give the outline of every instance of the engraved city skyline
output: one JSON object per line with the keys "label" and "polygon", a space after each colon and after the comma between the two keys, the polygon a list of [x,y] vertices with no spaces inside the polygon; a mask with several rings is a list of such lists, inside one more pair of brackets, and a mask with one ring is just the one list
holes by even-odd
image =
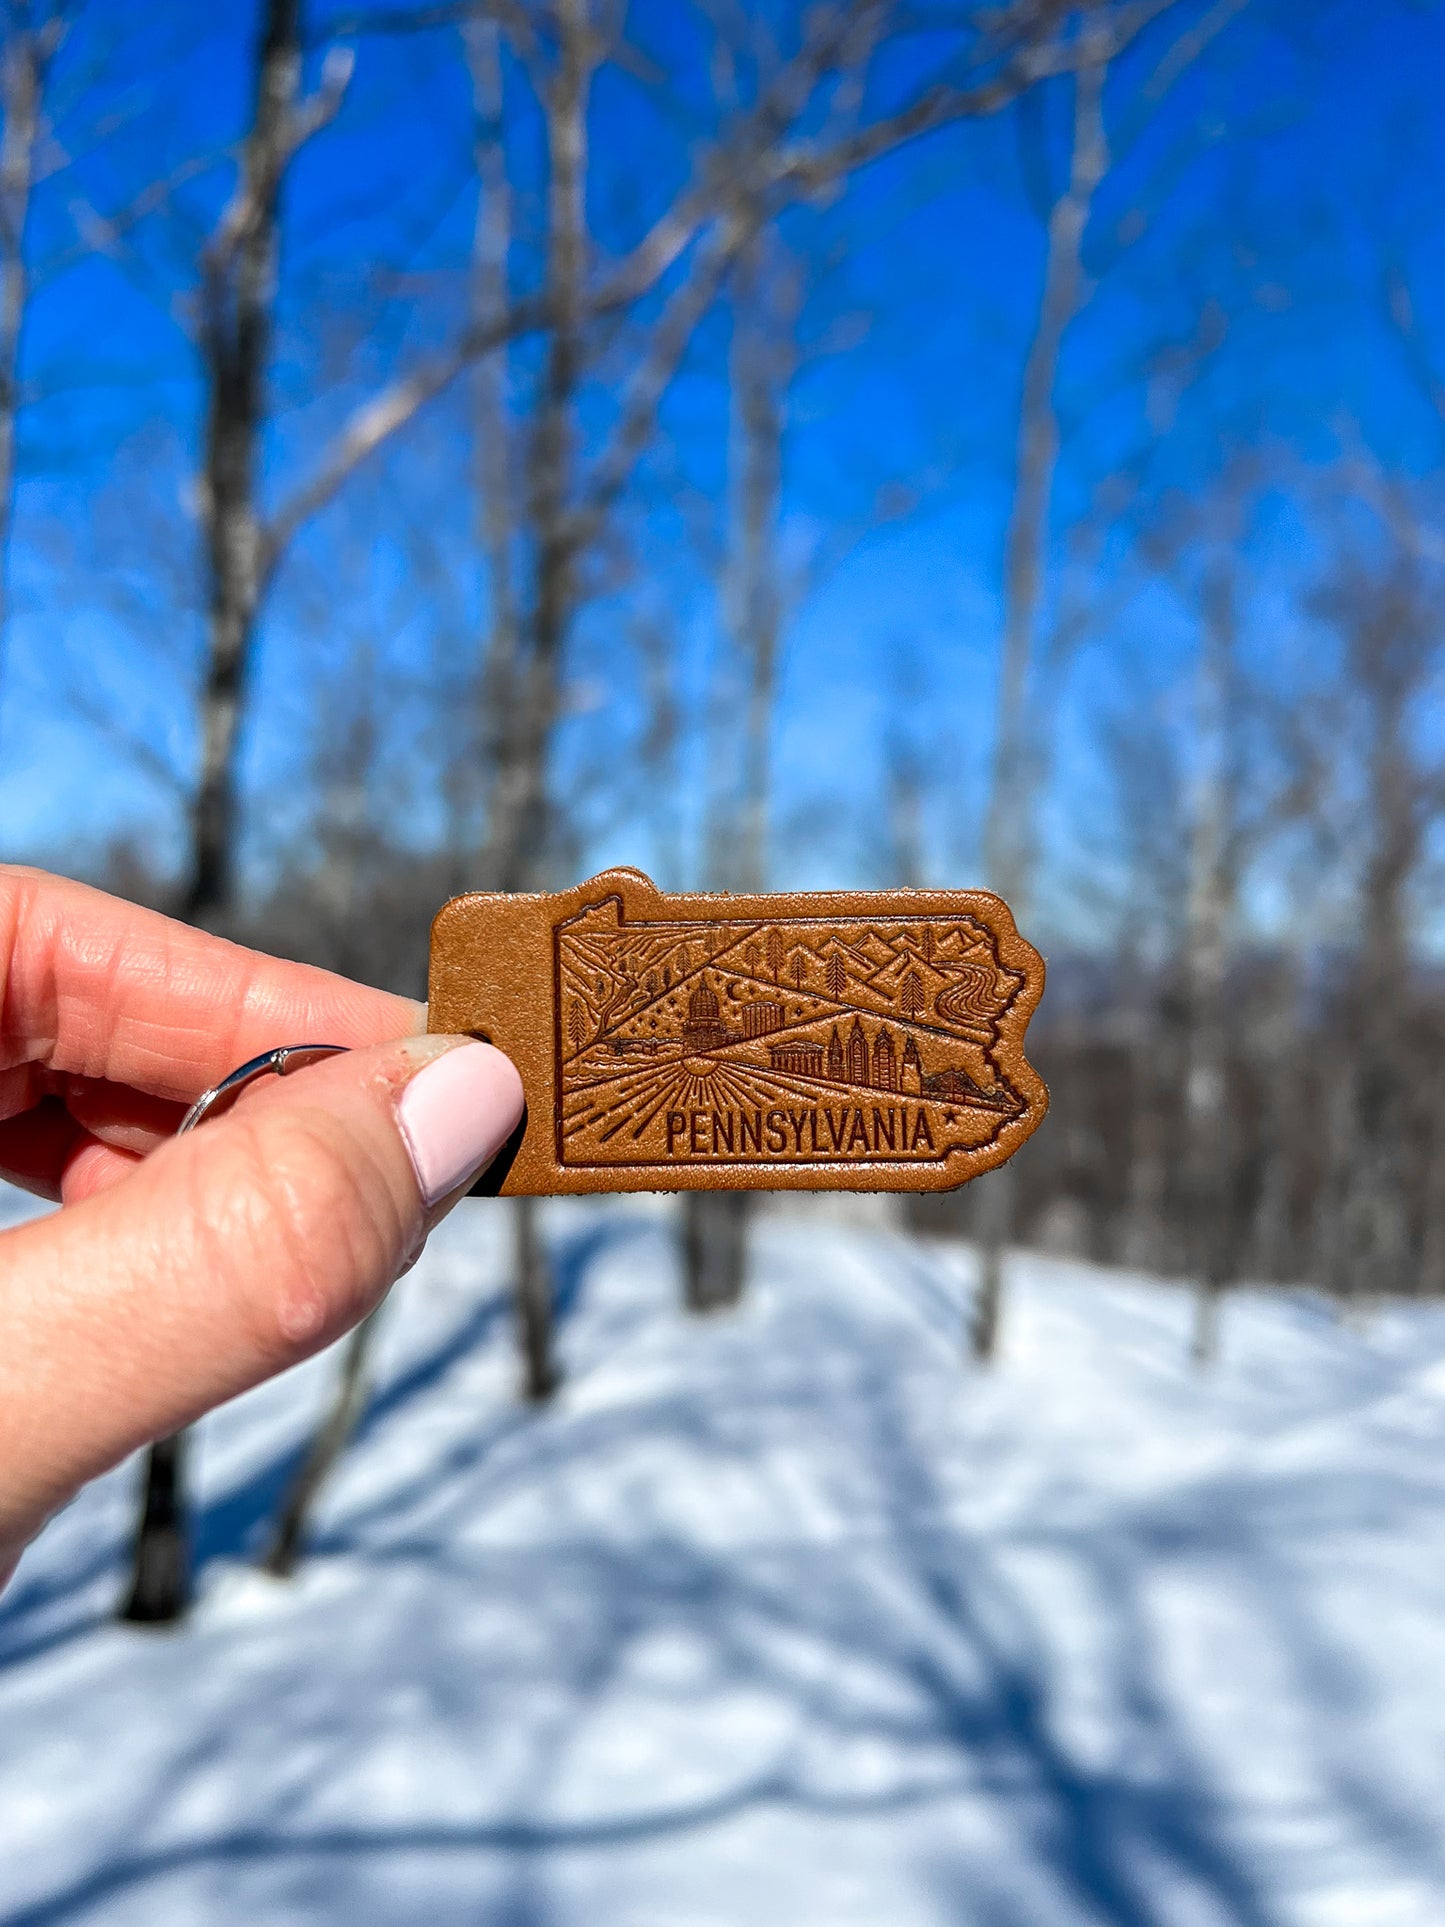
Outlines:
{"label": "engraved city skyline", "polygon": [[604,1166],[688,1162],[926,1163],[990,1144],[1027,1106],[998,1063],[999,1023],[1026,980],[1001,965],[992,931],[969,915],[790,919],[626,920],[620,899],[609,895],[555,927],[559,1160],[568,1165]]}

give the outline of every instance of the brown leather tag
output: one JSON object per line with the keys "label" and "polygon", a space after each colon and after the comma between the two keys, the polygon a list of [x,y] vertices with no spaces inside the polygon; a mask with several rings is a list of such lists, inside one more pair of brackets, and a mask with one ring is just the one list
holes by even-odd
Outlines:
{"label": "brown leather tag", "polygon": [[1024,1055],[1024,1029],[1043,992],[1044,966],[1000,898],[983,892],[897,891],[758,896],[662,893],[639,871],[616,868],[558,895],[473,894],[450,900],[432,925],[429,1029],[484,1036],[509,1054],[522,1072],[529,1112],[520,1133],[492,1170],[487,1189],[510,1195],[710,1189],[946,1190],[1005,1161],[1043,1120],[1049,1097]]}

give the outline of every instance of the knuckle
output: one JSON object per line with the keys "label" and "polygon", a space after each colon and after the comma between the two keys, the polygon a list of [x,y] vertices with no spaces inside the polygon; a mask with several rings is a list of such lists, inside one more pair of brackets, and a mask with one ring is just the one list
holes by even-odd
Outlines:
{"label": "knuckle", "polygon": [[309,1354],[356,1320],[390,1282],[401,1257],[403,1236],[390,1188],[337,1120],[327,1114],[302,1112],[268,1115],[264,1125],[241,1114],[224,1121],[225,1155],[217,1160],[224,1195],[216,1210],[202,1210],[199,1220],[214,1245],[218,1270],[229,1278],[251,1340],[268,1363],[282,1365]]}

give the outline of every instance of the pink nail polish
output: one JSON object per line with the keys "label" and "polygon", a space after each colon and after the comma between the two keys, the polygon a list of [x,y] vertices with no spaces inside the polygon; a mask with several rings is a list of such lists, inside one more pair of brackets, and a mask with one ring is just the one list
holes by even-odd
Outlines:
{"label": "pink nail polish", "polygon": [[398,1102],[397,1117],[426,1205],[433,1205],[479,1171],[500,1149],[523,1115],[524,1099],[520,1075],[506,1055],[489,1045],[473,1042],[448,1050],[424,1066],[405,1087]]}

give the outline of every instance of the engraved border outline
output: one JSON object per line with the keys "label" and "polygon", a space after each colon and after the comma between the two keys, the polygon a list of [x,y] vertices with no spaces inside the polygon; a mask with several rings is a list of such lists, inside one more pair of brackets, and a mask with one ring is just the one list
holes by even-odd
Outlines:
{"label": "engraved border outline", "polygon": [[[955,1159],[971,1161],[995,1149],[1007,1125],[1027,1124],[1020,1145],[1034,1131],[1047,1109],[1047,1099],[1041,1108],[1022,1091],[1023,1109],[1012,1115],[1000,1115],[988,1136],[973,1146],[953,1146],[935,1158],[863,1158],[788,1159],[711,1157],[694,1165],[666,1163],[655,1157],[598,1162],[567,1158],[564,1127],[563,998],[560,949],[562,929],[610,902],[617,904],[619,928],[642,928],[650,924],[718,924],[755,921],[731,907],[737,899],[726,893],[708,893],[725,911],[717,917],[648,916],[629,922],[628,907],[620,890],[611,886],[595,899],[582,899],[565,915],[552,920],[553,986],[554,1139],[558,1168],[577,1172],[648,1171],[671,1174],[680,1168],[754,1172],[758,1169],[884,1171],[906,1174],[929,1168],[947,1172]],[[991,920],[972,909],[965,912],[895,912],[877,919],[881,922],[928,922],[955,914],[982,925],[991,940],[996,967],[1022,979],[1000,1013],[1000,1030],[987,1053],[998,1075],[1013,1089],[1013,1081],[992,1056],[1003,1036],[1002,1022],[1027,995],[1031,987],[1029,972],[1016,970],[1000,954],[1003,933]],[[817,915],[792,914],[781,921],[815,924],[854,924],[871,920],[866,915],[835,913]],[[647,883],[662,908],[669,897],[639,873],[630,873]],[[1023,1014],[1025,1028],[1036,999]],[[990,1159],[986,1168],[994,1168],[999,1160]],[[967,1182],[968,1171],[957,1182]]]}

